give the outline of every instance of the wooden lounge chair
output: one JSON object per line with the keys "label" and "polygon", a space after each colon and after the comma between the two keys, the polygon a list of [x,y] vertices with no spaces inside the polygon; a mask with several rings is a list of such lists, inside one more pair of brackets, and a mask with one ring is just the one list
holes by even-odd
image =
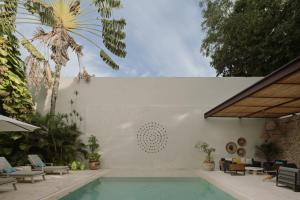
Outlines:
{"label": "wooden lounge chair", "polygon": [[69,167],[67,166],[53,166],[53,163],[44,163],[40,158],[38,155],[28,155],[28,159],[32,166],[34,171],[43,171],[47,174],[59,173],[61,176],[64,173],[69,173]]}
{"label": "wooden lounge chair", "polygon": [[16,190],[17,190],[16,184],[17,182],[15,178],[8,177],[6,178],[0,178],[0,185],[12,184],[15,191]]}
{"label": "wooden lounge chair", "polygon": [[37,176],[42,176],[43,180],[45,180],[45,173],[41,171],[26,171],[24,170],[20,171],[16,171],[10,164],[6,159],[5,157],[0,157],[0,170],[2,174],[3,175],[7,177],[12,177],[18,179],[22,179],[29,178],[31,179],[31,183],[34,183],[34,178]]}

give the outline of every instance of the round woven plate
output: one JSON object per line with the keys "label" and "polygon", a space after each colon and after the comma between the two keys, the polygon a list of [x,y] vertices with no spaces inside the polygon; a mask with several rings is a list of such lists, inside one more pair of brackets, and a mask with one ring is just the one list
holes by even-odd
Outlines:
{"label": "round woven plate", "polygon": [[238,139],[237,142],[240,146],[245,146],[247,142],[245,138],[242,137]]}
{"label": "round woven plate", "polygon": [[230,154],[232,154],[236,153],[237,149],[237,147],[236,143],[232,142],[228,142],[230,143],[227,143],[226,147],[226,151]]}
{"label": "round woven plate", "polygon": [[243,148],[238,148],[237,153],[240,157],[244,157],[246,154],[246,150]]}

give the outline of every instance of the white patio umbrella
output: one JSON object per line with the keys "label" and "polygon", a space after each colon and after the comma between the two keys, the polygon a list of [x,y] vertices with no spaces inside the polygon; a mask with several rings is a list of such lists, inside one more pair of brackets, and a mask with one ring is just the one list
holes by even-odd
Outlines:
{"label": "white patio umbrella", "polygon": [[0,132],[21,132],[25,131],[26,132],[30,132],[34,131],[34,130],[39,128],[39,127],[31,125],[32,124],[25,123],[11,118],[0,115]]}

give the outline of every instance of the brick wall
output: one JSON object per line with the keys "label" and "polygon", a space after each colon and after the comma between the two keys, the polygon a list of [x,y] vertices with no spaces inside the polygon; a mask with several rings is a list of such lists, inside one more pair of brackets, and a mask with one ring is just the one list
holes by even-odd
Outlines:
{"label": "brick wall", "polygon": [[282,151],[278,157],[280,159],[289,160],[287,161],[293,163],[297,164],[298,168],[300,168],[300,116],[294,116],[292,117],[283,119],[273,120],[267,120],[265,124],[265,130],[262,135],[263,139],[268,139],[278,144]]}

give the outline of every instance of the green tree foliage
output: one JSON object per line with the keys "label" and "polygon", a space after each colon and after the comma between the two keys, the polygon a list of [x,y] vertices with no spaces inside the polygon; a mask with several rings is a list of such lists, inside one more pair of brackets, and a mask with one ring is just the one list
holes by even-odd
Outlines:
{"label": "green tree foliage", "polygon": [[[15,0],[10,1],[5,1],[5,3],[0,5],[0,113],[13,117],[21,119],[25,119],[27,115],[32,113],[34,110],[34,106],[32,101],[32,97],[29,90],[28,91],[24,68],[24,64],[20,58],[20,53],[18,50],[19,46],[16,38],[13,33],[15,26],[14,26],[17,3]],[[5,18],[10,20],[2,20]]]}
{"label": "green tree foliage", "polygon": [[202,5],[204,21],[201,25],[207,34],[203,41],[201,48],[203,54],[212,58],[211,65],[216,71],[218,76],[264,76],[268,74],[300,55],[300,1],[290,0],[219,0],[202,0]]}
{"label": "green tree foliage", "polygon": [[[54,114],[57,99],[62,67],[67,65],[69,58],[69,50],[73,50],[77,56],[79,65],[79,79],[83,79],[90,80],[90,76],[87,72],[85,66],[82,65],[81,59],[83,55],[83,46],[77,43],[79,37],[83,39],[95,46],[100,52],[101,59],[109,66],[113,69],[118,70],[119,66],[109,54],[112,54],[123,59],[127,55],[125,40],[126,35],[124,30],[126,25],[125,19],[115,19],[113,15],[113,11],[122,7],[121,0],[92,0],[89,2],[81,0],[0,0],[1,19],[1,23],[5,25],[4,27],[14,27],[11,23],[11,18],[17,18],[17,23],[32,26],[38,24],[39,26],[34,34],[32,39],[26,39],[22,33],[15,31],[21,36],[22,44],[30,54],[25,61],[29,74],[28,79],[31,84],[38,89],[44,81],[47,83],[48,87],[52,89],[50,109],[50,113]],[[47,49],[44,53],[40,53],[32,42],[38,42],[44,44]],[[50,60],[46,59],[43,55],[47,54],[51,52],[50,58],[55,65],[53,74],[51,73]]]}
{"label": "green tree foliage", "polygon": [[26,119],[26,116],[34,112],[34,107],[31,94],[27,87],[27,84],[24,70],[24,66],[22,61],[19,57],[18,45],[14,37],[11,35],[10,37],[4,36],[0,36],[0,111],[2,114],[21,119]]}
{"label": "green tree foliage", "polygon": [[77,124],[80,120],[79,114],[75,111],[69,114],[46,115],[44,116],[37,114],[32,115],[28,121],[29,122],[42,128],[30,133],[14,133],[0,134],[0,156],[5,156],[14,165],[23,165],[29,162],[27,159],[28,154],[38,154],[46,161],[61,165],[68,165],[75,160],[84,158],[87,154],[86,146],[79,137],[84,133],[79,131]]}

